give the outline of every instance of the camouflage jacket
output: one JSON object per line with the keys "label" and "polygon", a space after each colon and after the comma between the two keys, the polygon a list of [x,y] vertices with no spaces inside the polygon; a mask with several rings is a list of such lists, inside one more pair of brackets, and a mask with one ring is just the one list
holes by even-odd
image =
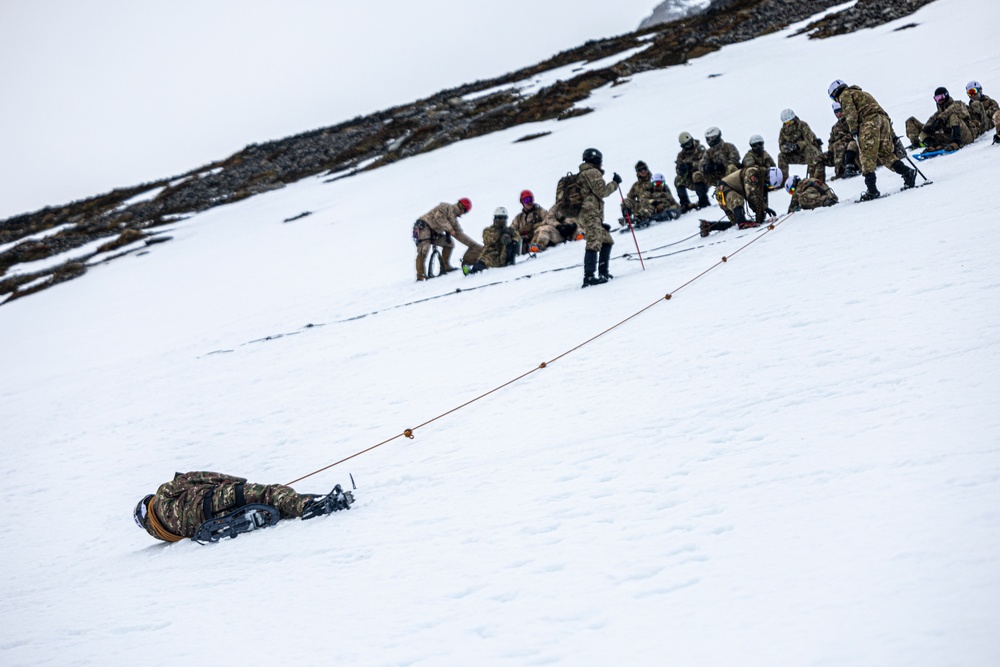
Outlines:
{"label": "camouflage jacket", "polygon": [[978,123],[977,134],[982,134],[994,128],[992,117],[1000,108],[997,102],[991,98],[985,95],[981,95],[976,99],[970,99],[968,104],[970,115],[974,122]]}
{"label": "camouflage jacket", "polygon": [[431,239],[431,229],[438,234],[448,234],[470,248],[479,246],[479,244],[465,233],[458,220],[459,216],[463,214],[462,209],[456,204],[451,204],[443,202],[418,219],[424,221],[429,229],[425,229],[420,232],[420,240]]}
{"label": "camouflage jacket", "polygon": [[530,240],[538,226],[542,224],[549,215],[549,211],[535,202],[530,209],[526,211],[522,208],[521,212],[512,220],[511,227],[523,238]]}
{"label": "camouflage jacket", "polygon": [[[205,497],[212,492],[215,486],[225,483],[245,483],[247,479],[215,472],[199,471],[198,472],[176,473],[174,479],[161,485],[157,490],[151,503],[151,507],[160,523],[169,532],[182,537],[192,537],[198,528],[205,520],[203,506]],[[151,527],[147,526],[146,531],[155,538],[160,539]]]}
{"label": "camouflage jacket", "polygon": [[828,150],[834,150],[838,147],[845,148],[853,139],[845,118],[839,118],[831,129],[828,145]]}
{"label": "camouflage jacket", "polygon": [[788,154],[796,154],[808,151],[810,146],[818,149],[818,144],[817,139],[810,127],[805,121],[795,118],[791,122],[783,124],[779,134],[779,149],[781,153]]}
{"label": "camouflage jacket", "polygon": [[652,190],[652,176],[648,173],[645,177],[639,176],[637,181],[633,184],[626,196],[626,204],[631,211],[638,211],[642,206],[644,201],[647,201]]}
{"label": "camouflage jacket", "polygon": [[888,115],[873,97],[857,86],[850,86],[842,92],[839,99],[848,128],[850,133],[857,133],[863,123],[872,122],[876,117],[881,116],[889,119]]}
{"label": "camouflage jacket", "polygon": [[807,210],[838,203],[839,199],[830,187],[823,182],[813,178],[805,178],[799,180],[795,191],[792,196],[788,211],[789,213],[801,209]]}
{"label": "camouflage jacket", "polygon": [[701,160],[699,168],[703,172],[715,174],[718,178],[724,175],[729,171],[730,166],[735,169],[739,170],[741,163],[740,153],[734,144],[720,140],[716,145],[708,148],[705,152]]}
{"label": "camouflage jacket", "polygon": [[777,166],[774,160],[766,150],[763,150],[759,155],[752,149],[747,152],[742,161],[742,167],[745,168],[756,166],[768,168]]}
{"label": "camouflage jacket", "polygon": [[766,210],[768,206],[768,170],[761,167],[742,168],[722,179],[720,186],[734,191],[743,196],[755,214],[757,223],[762,223],[766,216]]}
{"label": "camouflage jacket", "polygon": [[946,131],[961,121],[971,130],[972,128],[972,118],[970,114],[969,107],[958,101],[952,100],[944,106],[938,105],[938,110],[930,117],[925,125],[929,125],[939,121],[939,130]]}
{"label": "camouflage jacket", "polygon": [[508,246],[517,247],[520,243],[520,234],[511,227],[499,225],[495,223],[484,229],[482,233],[483,243],[483,249],[479,258],[487,267],[494,268],[505,266],[507,257]]}
{"label": "camouflage jacket", "polygon": [[700,169],[700,165],[706,151],[705,147],[701,145],[700,141],[695,139],[690,149],[683,149],[679,152],[675,161],[675,166],[676,174],[683,179],[690,178],[694,173]]}
{"label": "camouflage jacket", "polygon": [[617,190],[618,186],[613,180],[605,183],[603,179],[603,171],[588,163],[582,163],[579,167],[579,183],[583,199],[580,215],[581,219],[589,220],[590,222],[603,223],[604,217],[604,204],[603,199],[609,196]]}

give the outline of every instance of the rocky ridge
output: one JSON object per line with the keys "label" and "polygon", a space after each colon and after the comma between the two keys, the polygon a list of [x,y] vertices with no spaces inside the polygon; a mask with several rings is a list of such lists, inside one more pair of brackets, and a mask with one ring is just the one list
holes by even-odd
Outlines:
{"label": "rocky ridge", "polygon": [[[312,176],[324,174],[334,181],[460,141],[531,122],[570,119],[591,110],[581,104],[597,87],[616,84],[637,73],[678,65],[725,46],[776,31],[838,4],[841,0],[716,0],[703,13],[612,38],[590,41],[531,67],[442,91],[417,101],[283,139],[248,146],[233,155],[178,176],[111,191],[101,195],[0,221],[0,304],[85,274],[88,266],[146,249],[151,244],[169,239],[161,228],[198,212],[237,201]],[[811,24],[803,30],[813,37],[827,37],[877,25],[908,15],[931,0],[860,0],[856,5]],[[538,74],[576,63],[590,63],[621,54],[623,58],[606,67],[574,69],[580,73],[528,94],[516,85]],[[543,134],[521,137],[521,141],[537,139]],[[40,261],[36,270],[26,263]]]}

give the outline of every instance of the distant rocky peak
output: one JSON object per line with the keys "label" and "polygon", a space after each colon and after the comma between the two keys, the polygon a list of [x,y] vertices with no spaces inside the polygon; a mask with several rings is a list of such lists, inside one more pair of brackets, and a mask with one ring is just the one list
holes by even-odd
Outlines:
{"label": "distant rocky peak", "polygon": [[703,11],[710,5],[712,0],[665,0],[655,7],[651,15],[642,21],[639,27],[640,30],[656,24],[678,20]]}

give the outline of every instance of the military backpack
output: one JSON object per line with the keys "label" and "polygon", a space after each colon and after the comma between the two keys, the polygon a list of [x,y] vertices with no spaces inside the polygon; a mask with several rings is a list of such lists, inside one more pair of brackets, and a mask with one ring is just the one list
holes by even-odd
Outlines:
{"label": "military backpack", "polygon": [[583,199],[583,194],[580,182],[580,174],[568,173],[557,182],[556,201],[556,206],[560,211],[563,216],[572,218],[578,216],[582,207]]}

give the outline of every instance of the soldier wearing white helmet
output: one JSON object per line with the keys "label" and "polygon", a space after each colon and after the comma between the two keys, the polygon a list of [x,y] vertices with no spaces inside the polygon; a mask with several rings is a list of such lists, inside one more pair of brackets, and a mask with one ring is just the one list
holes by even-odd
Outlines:
{"label": "soldier wearing white helmet", "polygon": [[[705,151],[704,146],[688,132],[680,132],[678,139],[681,149],[675,161],[676,176],[674,181],[678,196],[679,202],[683,211],[702,208],[710,206],[707,194],[707,185],[700,171],[700,164]],[[696,191],[698,198],[697,203],[692,205],[689,199],[687,190]]]}
{"label": "soldier wearing white helmet", "polygon": [[787,181],[789,173],[789,164],[801,164],[806,165],[810,176],[825,181],[825,168],[823,156],[821,151],[822,143],[815,135],[807,123],[798,118],[793,109],[786,109],[781,112],[782,127],[779,133],[779,149],[778,166]]}
{"label": "soldier wearing white helmet", "polygon": [[801,178],[797,175],[793,175],[785,183],[785,188],[791,197],[788,213],[800,210],[807,210],[835,205],[840,201],[835,192],[824,182],[811,178]]}
{"label": "soldier wearing white helmet", "polygon": [[722,178],[740,169],[741,161],[739,150],[732,144],[722,140],[721,131],[717,126],[708,128],[705,135],[708,147],[701,161],[700,171],[707,186],[717,186]]}
{"label": "soldier wearing white helmet", "polygon": [[478,259],[471,267],[463,264],[463,272],[467,275],[471,273],[477,273],[487,268],[497,268],[514,264],[520,242],[520,234],[511,227],[507,226],[508,214],[506,207],[500,206],[495,209],[492,225],[485,228],[482,233],[483,243],[483,249]]}
{"label": "soldier wearing white helmet", "polygon": [[750,150],[744,156],[742,162],[742,167],[747,168],[753,166],[765,167],[768,168],[776,166],[775,161],[765,149],[763,136],[756,134],[751,136],[749,140]]}
{"label": "soldier wearing white helmet", "polygon": [[966,90],[970,99],[968,103],[969,111],[973,121],[977,126],[976,136],[984,134],[995,127],[992,118],[1000,108],[997,102],[983,93],[981,84],[974,80],[966,84]]}
{"label": "soldier wearing white helmet", "polygon": [[[768,192],[781,187],[784,179],[779,168],[750,167],[741,169],[723,178],[716,190],[716,198],[720,206],[726,213],[728,222],[701,221],[700,232],[702,237],[707,237],[711,231],[722,231],[736,225],[741,229],[758,226],[764,222],[767,216],[776,216],[775,211],[768,206]],[[748,205],[755,217],[752,221],[747,219],[745,209]]]}

